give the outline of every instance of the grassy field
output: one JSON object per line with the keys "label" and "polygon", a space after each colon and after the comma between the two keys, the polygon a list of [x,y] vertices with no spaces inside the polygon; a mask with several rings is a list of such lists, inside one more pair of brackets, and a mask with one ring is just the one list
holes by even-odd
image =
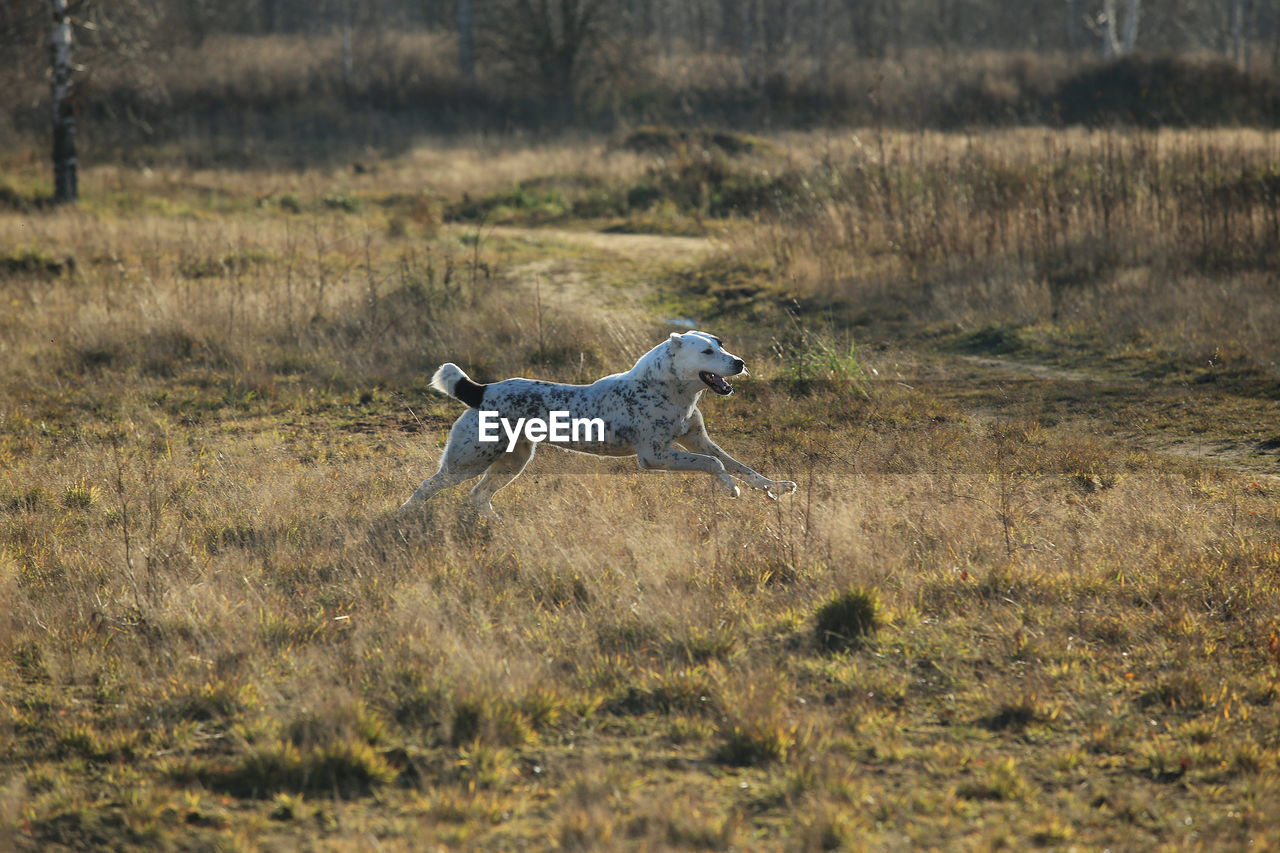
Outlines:
{"label": "grassy field", "polygon": [[[424,849],[1247,848],[1280,845],[1280,373],[1277,369],[1280,135],[1250,131],[1097,133],[1018,130],[971,134],[809,133],[753,139],[661,134],[537,145],[441,144],[339,168],[283,172],[89,168],[78,210],[42,208],[45,174],[35,156],[8,155],[0,230],[0,846],[21,849]],[[435,498],[417,518],[393,512],[434,466],[458,404],[427,389],[431,371],[451,359],[482,381],[517,375],[581,382],[624,368],[686,316],[720,335],[753,369],[732,398],[703,401],[713,438],[767,476],[797,480],[799,492],[779,502],[718,496],[710,480],[546,451],[495,502],[503,524],[478,521],[460,488]]]}

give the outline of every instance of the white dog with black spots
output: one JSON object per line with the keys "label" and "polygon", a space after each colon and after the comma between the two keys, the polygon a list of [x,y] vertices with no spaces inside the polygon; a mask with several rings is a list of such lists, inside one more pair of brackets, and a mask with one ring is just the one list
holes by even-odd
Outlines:
{"label": "white dog with black spots", "polygon": [[733,392],[725,377],[747,374],[744,361],[725,350],[720,339],[704,332],[675,333],[641,357],[629,371],[606,376],[589,385],[572,385],[516,378],[490,384],[475,383],[454,363],[443,364],[432,377],[431,386],[471,407],[454,422],[437,473],[422,483],[400,509],[405,510],[431,498],[440,491],[483,474],[483,479],[471,490],[471,500],[483,516],[496,519],[490,502],[495,493],[518,477],[533,456],[538,442],[522,437],[512,443],[480,439],[480,410],[491,411],[513,423],[522,418],[548,419],[551,411],[570,412],[574,418],[602,420],[605,434],[553,445],[565,450],[610,457],[636,456],[642,470],[701,471],[711,474],[731,498],[740,495],[734,476],[773,499],[796,490],[795,482],[769,479],[732,457],[710,439],[697,403],[706,389],[725,397]]}

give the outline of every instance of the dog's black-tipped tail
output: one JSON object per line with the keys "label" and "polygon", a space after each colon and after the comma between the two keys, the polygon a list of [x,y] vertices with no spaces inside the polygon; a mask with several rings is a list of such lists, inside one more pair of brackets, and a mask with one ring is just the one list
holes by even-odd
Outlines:
{"label": "dog's black-tipped tail", "polygon": [[439,367],[433,376],[430,383],[432,387],[439,391],[455,398],[472,408],[479,408],[487,385],[476,383],[469,378],[458,366],[452,363],[445,363]]}

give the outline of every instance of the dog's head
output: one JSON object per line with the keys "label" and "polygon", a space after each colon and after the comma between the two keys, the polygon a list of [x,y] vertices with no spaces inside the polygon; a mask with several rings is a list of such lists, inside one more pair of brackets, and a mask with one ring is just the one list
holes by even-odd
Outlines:
{"label": "dog's head", "polygon": [[671,333],[668,343],[673,369],[680,379],[688,381],[700,381],[717,394],[723,396],[731,395],[733,390],[724,377],[746,374],[745,362],[725,350],[719,338],[704,332],[692,331],[685,333]]}

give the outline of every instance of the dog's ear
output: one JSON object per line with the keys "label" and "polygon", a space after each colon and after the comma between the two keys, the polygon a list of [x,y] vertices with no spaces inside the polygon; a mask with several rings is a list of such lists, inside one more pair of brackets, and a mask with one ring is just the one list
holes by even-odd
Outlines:
{"label": "dog's ear", "polygon": [[669,340],[672,346],[678,347],[683,345],[683,339],[680,333],[672,332],[669,337]]}

